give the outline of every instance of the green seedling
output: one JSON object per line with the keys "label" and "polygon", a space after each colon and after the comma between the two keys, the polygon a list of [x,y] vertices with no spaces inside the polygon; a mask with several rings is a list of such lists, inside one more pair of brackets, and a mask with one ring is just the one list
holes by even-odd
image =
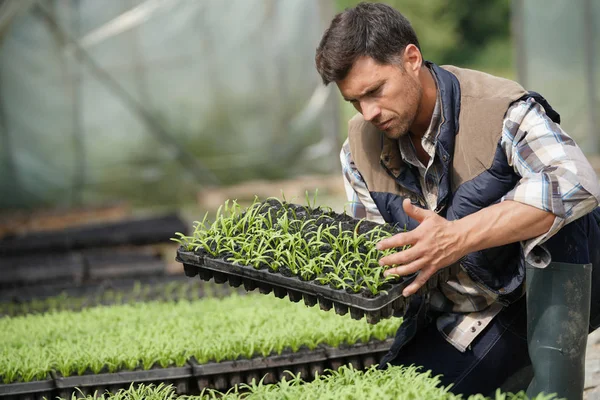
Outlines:
{"label": "green seedling", "polygon": [[[0,319],[0,329],[3,333],[3,339],[0,343],[0,375],[5,383],[42,379],[53,369],[66,376],[88,372],[99,373],[104,367],[110,372],[140,368],[182,366],[193,355],[202,363],[212,360],[234,360],[241,354],[245,357],[261,354],[281,353],[284,349],[298,349],[303,346],[313,348],[320,343],[331,345],[330,338],[334,336],[345,338],[355,335],[356,326],[374,334],[382,329],[363,321],[357,321],[294,303],[281,301],[271,296],[247,295],[242,298],[235,296],[221,300],[207,299],[194,301],[156,302],[87,309],[80,312],[65,312]],[[392,336],[400,323],[399,318],[380,322],[387,327],[388,336]],[[190,341],[190,332],[194,332],[194,340]],[[156,322],[160,320],[160,329],[156,329]],[[65,325],[73,328],[65,331]],[[295,315],[290,321],[289,315]]]}
{"label": "green seedling", "polygon": [[[378,227],[359,234],[359,229],[364,220],[354,225],[352,229],[342,230],[348,223],[347,218],[342,218],[345,222],[335,220],[335,214],[330,211],[324,211],[322,215],[316,216],[310,213],[316,209],[316,190],[312,202],[306,191],[306,216],[294,219],[293,207],[285,202],[275,198],[269,198],[268,202],[260,203],[257,198],[244,212],[236,201],[226,202],[218,210],[215,220],[209,227],[206,223],[206,218],[195,226],[193,237],[177,236],[184,249],[204,250],[210,257],[218,258],[227,255],[230,262],[257,268],[267,265],[276,272],[285,266],[293,274],[305,280],[317,279],[319,283],[349,288],[352,292],[360,292],[359,287],[375,295],[386,281],[377,271],[363,266],[375,265],[379,258],[394,251],[379,252],[375,250],[376,242],[392,234]],[[329,273],[334,273],[339,279],[332,278]],[[345,286],[338,281],[345,281]]]}

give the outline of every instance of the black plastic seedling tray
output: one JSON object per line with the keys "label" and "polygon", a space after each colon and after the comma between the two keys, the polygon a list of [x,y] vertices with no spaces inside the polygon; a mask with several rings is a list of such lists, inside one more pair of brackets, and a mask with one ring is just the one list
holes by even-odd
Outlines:
{"label": "black plastic seedling tray", "polygon": [[124,245],[137,245],[137,246],[169,242],[174,232],[181,232],[186,233],[188,229],[184,221],[176,214],[169,214],[161,216],[141,219],[133,219],[116,222],[88,225],[80,227],[51,231],[30,233],[13,237],[4,238],[0,240],[0,256],[39,253],[60,252],[101,247],[108,247]]}
{"label": "black plastic seedling tray", "polygon": [[194,358],[190,361],[193,371],[193,375],[196,380],[199,389],[210,388],[222,391],[242,383],[250,384],[253,379],[257,382],[264,377],[263,383],[267,384],[279,382],[284,376],[290,376],[284,371],[289,371],[295,374],[300,373],[303,379],[314,377],[315,373],[323,374],[327,365],[327,358],[325,349],[319,348],[312,350],[306,350],[274,356],[245,359],[215,363],[198,364]]}
{"label": "black plastic seedling tray", "polygon": [[[183,275],[173,276],[142,277],[138,279],[113,279],[95,283],[84,284],[80,286],[73,286],[68,284],[34,285],[20,288],[0,289],[0,318],[7,316],[14,316],[32,313],[47,312],[51,303],[47,303],[45,307],[37,307],[32,309],[31,302],[35,300],[43,301],[63,293],[67,298],[59,309],[79,310],[102,305],[122,304],[135,302],[193,300],[206,297],[222,298],[235,293],[243,296],[247,292],[241,288],[232,288],[226,285],[219,285],[209,282],[191,280]],[[170,283],[185,287],[185,291],[165,292],[166,288]],[[148,292],[135,292],[134,288],[136,284],[153,288]],[[115,296],[108,296],[106,292],[113,292]]]}
{"label": "black plastic seedling tray", "polygon": [[178,394],[189,394],[205,388],[225,390],[242,383],[250,384],[254,378],[257,383],[261,378],[265,384],[278,382],[285,377],[290,378],[287,371],[300,376],[306,381],[312,380],[316,373],[322,375],[329,369],[337,369],[343,365],[351,364],[358,370],[379,363],[391,346],[393,339],[382,341],[375,340],[365,344],[360,343],[349,346],[334,347],[322,345],[312,350],[304,348],[296,352],[287,351],[279,355],[229,361],[199,364],[193,357],[184,367],[159,368],[143,371],[123,371],[114,373],[87,374],[80,376],[63,377],[58,373],[51,373],[47,380],[24,383],[0,384],[0,398],[14,400],[36,400],[49,399],[54,397],[71,398],[72,393],[87,395],[96,392],[101,395],[106,389],[114,393],[119,389],[128,387],[133,383],[170,383],[174,385]]}
{"label": "black plastic seedling tray", "polygon": [[157,276],[166,275],[166,264],[159,254],[155,254],[147,249],[141,248],[129,249],[126,251],[111,248],[109,249],[92,249],[83,252],[86,263],[86,278],[90,281],[101,281],[109,279],[140,278],[146,276]]}
{"label": "black plastic seedling tray", "polygon": [[107,390],[115,392],[119,389],[128,387],[133,383],[153,383],[158,384],[162,382],[168,383],[172,383],[178,394],[187,394],[190,390],[189,385],[192,374],[191,365],[187,364],[182,367],[158,368],[140,371],[125,371],[113,373],[105,373],[76,376],[64,377],[59,374],[54,374],[54,382],[58,392],[58,396],[64,398],[71,398],[71,394],[81,392],[86,395],[96,392],[100,394]]}
{"label": "black plastic seedling tray", "polygon": [[[386,293],[380,293],[372,298],[365,297],[360,294],[353,294],[341,289],[334,289],[328,286],[320,285],[312,281],[303,281],[297,277],[287,277],[281,274],[273,272],[269,269],[258,270],[249,266],[233,264],[220,259],[215,259],[184,251],[180,248],[177,254],[177,261],[183,262],[185,274],[189,277],[199,275],[201,279],[208,281],[213,278],[216,283],[228,283],[235,288],[242,285],[249,291],[258,288],[261,293],[266,294],[273,292],[276,297],[281,298],[288,297],[290,301],[297,302],[303,299],[306,306],[314,306],[318,303],[321,309],[327,311],[334,307],[336,314],[344,315],[350,312],[352,319],[362,319],[365,315],[368,322],[374,324],[385,318],[404,315],[407,303],[406,299],[402,295],[402,291],[415,279],[416,274],[406,277],[397,283],[390,283]],[[448,268],[444,268],[431,278],[421,290],[422,294],[430,288],[435,287],[440,279],[445,281],[454,272]]]}
{"label": "black plastic seedling tray", "polygon": [[49,400],[52,396],[52,392],[55,388],[53,379],[51,379],[22,383],[0,384],[0,398],[4,400],[40,400],[45,397]]}
{"label": "black plastic seedling tray", "polygon": [[383,341],[376,341],[365,344],[357,344],[341,348],[336,348],[328,346],[321,346],[313,350],[304,349],[293,353],[289,352],[280,355],[214,363],[198,364],[194,358],[190,361],[193,371],[193,375],[200,390],[207,388],[223,391],[242,383],[251,384],[253,379],[257,382],[263,379],[264,384],[280,382],[285,377],[290,378],[288,371],[296,375],[300,374],[304,381],[313,380],[316,374],[323,375],[327,369],[338,369],[341,365],[351,364],[358,369],[366,368],[374,364],[378,364],[393,343],[393,338]]}
{"label": "black plastic seedling tray", "polygon": [[393,337],[384,341],[374,341],[364,344],[361,343],[346,347],[327,347],[326,351],[329,362],[328,368],[336,370],[343,365],[352,364],[354,368],[359,369],[367,368],[375,364],[379,364],[383,357],[389,350],[394,342]]}
{"label": "black plastic seedling tray", "polygon": [[2,292],[13,287],[23,288],[22,287],[45,283],[71,282],[74,284],[80,284],[84,277],[85,273],[85,261],[81,254],[75,253],[62,253],[57,254],[34,254],[14,256],[0,256],[0,291]]}

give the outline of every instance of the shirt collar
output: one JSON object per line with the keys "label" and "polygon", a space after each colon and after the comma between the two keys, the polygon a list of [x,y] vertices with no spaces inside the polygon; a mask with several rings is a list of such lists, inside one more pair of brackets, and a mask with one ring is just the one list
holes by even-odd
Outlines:
{"label": "shirt collar", "polygon": [[[433,161],[435,156],[437,136],[439,132],[440,125],[442,120],[441,115],[441,100],[439,90],[436,90],[436,100],[430,123],[422,139],[421,143],[424,149]],[[407,134],[398,139],[398,144],[401,156],[404,161],[418,167],[422,164],[418,159],[411,139]],[[436,88],[439,87],[436,76],[432,72],[432,75],[436,84]]]}

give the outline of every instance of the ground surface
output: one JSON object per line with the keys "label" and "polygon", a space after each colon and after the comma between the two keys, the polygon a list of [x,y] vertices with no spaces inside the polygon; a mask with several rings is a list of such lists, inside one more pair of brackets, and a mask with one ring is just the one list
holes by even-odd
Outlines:
{"label": "ground surface", "polygon": [[592,400],[600,400],[600,330],[598,330],[589,335],[588,339],[586,357],[585,395],[583,399]]}

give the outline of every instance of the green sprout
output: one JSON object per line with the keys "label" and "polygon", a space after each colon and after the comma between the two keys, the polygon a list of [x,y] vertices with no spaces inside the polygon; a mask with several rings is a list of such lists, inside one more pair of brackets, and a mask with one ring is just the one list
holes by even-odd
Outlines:
{"label": "green sprout", "polygon": [[[384,284],[392,280],[383,277],[381,269],[371,268],[383,255],[390,254],[393,250],[382,252],[376,250],[375,245],[379,240],[391,236],[396,229],[371,223],[365,227],[366,220],[353,220],[346,215],[337,214],[326,208],[316,208],[317,190],[312,199],[306,191],[306,206],[294,205],[273,197],[262,203],[257,199],[244,211],[236,201],[227,201],[217,209],[215,221],[209,226],[206,222],[206,215],[202,222],[195,224],[193,236],[175,235],[185,250],[193,249],[214,258],[223,258],[237,265],[262,269],[266,264],[272,271],[296,275],[303,280],[315,280],[320,284],[347,289],[352,293],[367,292],[373,297],[379,293]],[[303,209],[303,213],[295,213],[295,209]]]}

